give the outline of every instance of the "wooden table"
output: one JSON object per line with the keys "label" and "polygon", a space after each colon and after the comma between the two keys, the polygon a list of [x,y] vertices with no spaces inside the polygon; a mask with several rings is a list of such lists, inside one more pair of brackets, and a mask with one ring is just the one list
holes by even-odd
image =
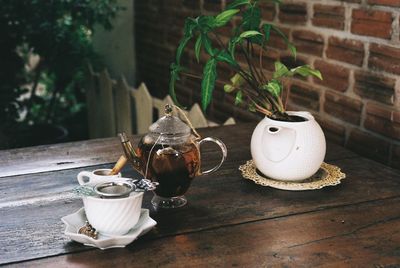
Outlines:
{"label": "wooden table", "polygon": [[[238,167],[250,158],[249,143],[254,124],[246,124],[199,130],[203,137],[210,135],[220,137],[228,147],[228,158],[219,171],[211,175],[196,178],[187,194],[188,205],[180,209],[157,212],[151,210],[151,217],[159,223],[154,229],[125,248],[104,250],[88,247],[72,241],[63,234],[65,227],[60,218],[77,210],[82,206],[82,201],[70,192],[77,185],[76,176],[80,171],[112,166],[121,153],[117,138],[102,139],[4,151],[0,151],[0,263],[13,266],[54,267],[89,266],[100,267],[121,266],[144,267],[164,266],[175,267],[198,266],[202,267],[231,266],[245,267],[284,266],[341,266],[382,267],[388,265],[400,266],[400,171],[361,157],[339,146],[328,144],[326,162],[339,166],[348,176],[340,185],[313,191],[292,192],[259,186],[242,178]],[[204,164],[213,164],[219,157],[214,148],[205,148],[203,155]],[[150,208],[151,193],[146,193],[143,207]],[[135,175],[133,170],[127,168],[122,172],[127,176]]]}

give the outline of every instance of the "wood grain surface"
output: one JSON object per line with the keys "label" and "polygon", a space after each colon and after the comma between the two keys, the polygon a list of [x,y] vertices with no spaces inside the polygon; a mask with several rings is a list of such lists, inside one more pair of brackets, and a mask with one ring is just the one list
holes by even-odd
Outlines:
{"label": "wood grain surface", "polygon": [[[82,201],[70,191],[77,186],[76,176],[80,171],[113,166],[112,162],[118,158],[120,151],[118,141],[114,138],[4,151],[0,155],[0,165],[9,169],[0,176],[0,264],[7,264],[19,267],[62,267],[79,266],[108,267],[112,265],[142,267],[164,266],[168,267],[207,266],[223,267],[228,266],[250,267],[281,266],[371,266],[400,265],[400,204],[400,172],[373,161],[364,159],[338,146],[329,144],[326,161],[342,168],[348,177],[339,185],[314,191],[291,192],[262,187],[242,178],[238,167],[251,157],[248,144],[254,124],[247,124],[205,129],[200,130],[202,136],[217,136],[227,144],[229,154],[227,160],[220,169],[212,175],[196,177],[187,193],[188,205],[179,209],[157,212],[151,209],[151,217],[159,223],[152,231],[125,248],[102,251],[73,242],[63,234],[65,227],[60,218],[76,211],[82,206]],[[202,147],[203,166],[212,166],[221,157],[214,146]],[[65,161],[58,153],[69,151],[67,160],[73,162],[64,167],[53,164],[58,160]],[[28,159],[29,167],[18,170],[18,159]],[[142,206],[150,209],[151,193],[146,193]],[[123,171],[124,176],[135,177],[138,173],[127,167]],[[35,169],[35,158],[40,167]]]}

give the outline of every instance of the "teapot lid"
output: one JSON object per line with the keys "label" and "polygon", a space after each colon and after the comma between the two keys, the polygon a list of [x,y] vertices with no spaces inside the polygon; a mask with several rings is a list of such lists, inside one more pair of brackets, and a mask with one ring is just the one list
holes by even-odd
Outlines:
{"label": "teapot lid", "polygon": [[182,135],[188,135],[192,132],[191,131],[190,127],[182,121],[179,117],[175,116],[172,115],[172,106],[166,103],[165,108],[165,115],[158,120],[149,127],[149,131],[152,133],[156,133],[162,135],[166,135],[170,136],[177,135],[181,136]]}

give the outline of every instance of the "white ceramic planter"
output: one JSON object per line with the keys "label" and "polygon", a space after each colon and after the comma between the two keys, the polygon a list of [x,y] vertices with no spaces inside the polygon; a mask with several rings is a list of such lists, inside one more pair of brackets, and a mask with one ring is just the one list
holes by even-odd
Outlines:
{"label": "white ceramic planter", "polygon": [[308,121],[300,122],[288,122],[273,120],[266,117],[258,124],[253,133],[251,140],[251,152],[253,160],[258,170],[262,172],[265,176],[278,180],[291,181],[297,181],[305,179],[317,172],[324,159],[326,150],[326,144],[324,135],[322,130],[311,114],[307,112],[288,112],[288,114],[295,115],[306,118]]}

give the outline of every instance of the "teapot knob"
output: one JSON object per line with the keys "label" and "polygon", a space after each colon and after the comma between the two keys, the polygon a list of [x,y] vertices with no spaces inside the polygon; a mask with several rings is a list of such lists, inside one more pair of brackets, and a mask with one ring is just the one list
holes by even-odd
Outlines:
{"label": "teapot knob", "polygon": [[173,109],[171,105],[170,104],[166,104],[164,110],[166,116],[171,116],[172,114]]}

